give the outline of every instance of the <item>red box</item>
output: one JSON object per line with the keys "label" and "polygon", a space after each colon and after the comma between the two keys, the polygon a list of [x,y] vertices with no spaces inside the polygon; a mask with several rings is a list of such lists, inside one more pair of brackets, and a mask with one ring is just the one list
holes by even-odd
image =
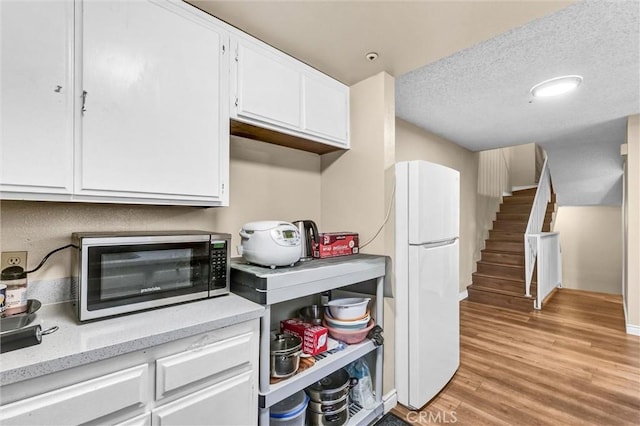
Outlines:
{"label": "red box", "polygon": [[314,243],[314,247],[313,254],[315,258],[325,258],[348,255],[357,254],[359,251],[359,238],[357,233],[347,232],[337,232],[333,233],[319,233],[319,243]]}
{"label": "red box", "polygon": [[303,340],[302,349],[305,354],[314,355],[327,351],[328,337],[328,331],[326,327],[304,322],[298,319],[288,319],[281,321],[281,331],[299,337]]}

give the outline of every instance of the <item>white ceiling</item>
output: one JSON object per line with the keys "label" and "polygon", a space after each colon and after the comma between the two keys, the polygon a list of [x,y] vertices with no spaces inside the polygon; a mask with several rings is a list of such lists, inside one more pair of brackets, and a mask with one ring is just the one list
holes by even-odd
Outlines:
{"label": "white ceiling", "polygon": [[[246,1],[186,0],[191,4],[293,56],[348,85],[354,84],[382,71],[397,76],[449,55],[569,5],[571,1],[541,1],[417,0],[368,1],[358,0],[299,0],[295,1],[269,0]],[[371,51],[377,52],[380,58],[374,62],[366,61],[365,54]]]}
{"label": "white ceiling", "polygon": [[[272,1],[235,1],[189,0],[196,6],[284,51],[347,84],[353,84],[383,70],[396,77],[396,112],[399,117],[474,151],[533,142],[540,143],[549,153],[553,180],[560,205],[619,204],[621,199],[621,164],[619,145],[625,142],[624,117],[640,112],[639,18],[640,0],[590,0],[577,3],[544,1]],[[585,81],[577,92],[562,98],[532,101],[528,91],[533,84],[560,74],[581,74]],[[374,63],[363,58],[368,51],[376,51],[381,56]],[[583,188],[588,181],[595,190]]]}

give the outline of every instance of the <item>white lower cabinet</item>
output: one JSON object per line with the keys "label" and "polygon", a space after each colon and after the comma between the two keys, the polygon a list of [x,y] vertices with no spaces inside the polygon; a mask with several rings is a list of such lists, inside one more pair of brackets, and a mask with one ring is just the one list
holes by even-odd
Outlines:
{"label": "white lower cabinet", "polygon": [[256,402],[254,395],[258,393],[252,377],[252,371],[247,371],[229,379],[162,406],[152,412],[152,424],[160,426],[209,425],[237,425],[241,426],[255,424],[257,415],[247,408]]}
{"label": "white lower cabinet", "polygon": [[44,425],[48,424],[141,426],[160,425],[253,425],[258,421],[259,318],[111,359],[4,386],[0,411],[0,425]]}
{"label": "white lower cabinet", "polygon": [[116,423],[112,426],[151,426],[151,413],[147,412],[121,422]]}
{"label": "white lower cabinet", "polygon": [[60,420],[65,424],[77,424],[86,423],[127,408],[142,405],[147,401],[148,364],[145,364],[79,383],[19,401],[0,407],[0,420],[3,425],[42,425],[55,423]]}

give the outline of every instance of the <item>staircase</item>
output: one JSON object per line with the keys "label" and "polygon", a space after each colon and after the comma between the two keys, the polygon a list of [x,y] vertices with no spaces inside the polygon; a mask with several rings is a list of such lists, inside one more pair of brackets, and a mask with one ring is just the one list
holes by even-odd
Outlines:
{"label": "staircase", "polygon": [[[514,191],[511,196],[505,196],[493,225],[493,229],[489,231],[489,237],[485,242],[485,249],[481,251],[481,260],[477,262],[477,272],[473,273],[472,284],[467,287],[468,295],[468,300],[527,312],[533,310],[537,287],[535,274],[531,286],[532,297],[525,297],[525,278],[524,237],[535,194],[536,188]],[[548,203],[542,232],[550,232],[550,226],[555,206],[555,194],[552,194],[552,202]]]}

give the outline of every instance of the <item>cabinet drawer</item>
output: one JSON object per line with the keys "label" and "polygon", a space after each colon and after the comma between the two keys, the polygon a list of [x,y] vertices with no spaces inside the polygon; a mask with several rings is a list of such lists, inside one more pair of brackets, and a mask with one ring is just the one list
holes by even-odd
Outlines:
{"label": "cabinet drawer", "polygon": [[257,411],[256,406],[257,393],[253,383],[251,370],[167,404],[152,411],[153,424],[159,426],[205,425],[209,426],[216,425],[247,425],[256,424]]}
{"label": "cabinet drawer", "polygon": [[79,424],[91,421],[125,408],[145,403],[147,396],[148,365],[144,364],[124,370],[22,400],[0,407],[0,423],[4,425],[37,425],[61,423],[68,424]]}
{"label": "cabinet drawer", "polygon": [[249,332],[192,350],[156,360],[156,399],[161,399],[169,393],[182,387],[244,365],[250,365],[252,358],[252,338],[254,333]]}
{"label": "cabinet drawer", "polygon": [[151,426],[151,415],[150,411],[145,413],[137,416],[124,421],[119,423],[114,424],[113,426]]}

